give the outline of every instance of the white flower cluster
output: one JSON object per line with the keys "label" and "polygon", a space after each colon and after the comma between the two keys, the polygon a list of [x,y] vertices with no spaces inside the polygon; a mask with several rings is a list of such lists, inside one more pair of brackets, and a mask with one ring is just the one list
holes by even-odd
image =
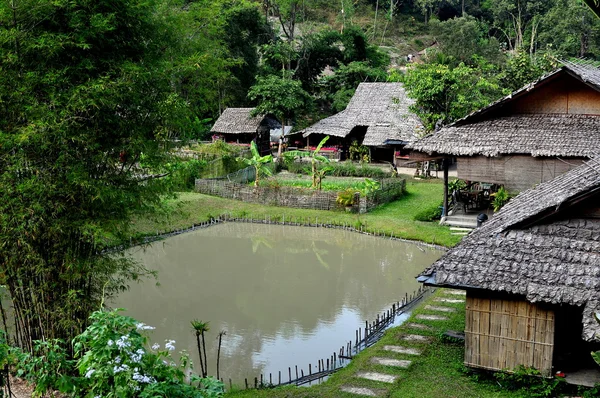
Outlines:
{"label": "white flower cluster", "polygon": [[129,340],[129,336],[128,335],[124,335],[116,341],[116,343],[117,347],[121,349],[130,347],[131,345],[131,343],[127,340]]}
{"label": "white flower cluster", "polygon": [[113,369],[114,374],[115,374],[129,370],[129,366],[127,364],[123,364],[119,366],[114,366]]}
{"label": "white flower cluster", "polygon": [[156,380],[152,377],[139,373],[139,372],[138,368],[134,368],[134,373],[132,377],[133,380],[138,382],[140,383],[144,383],[148,384],[152,383],[156,383]]}
{"label": "white flower cluster", "polygon": [[175,340],[166,340],[165,347],[168,351],[174,351],[175,349]]}
{"label": "white flower cluster", "polygon": [[143,355],[145,354],[145,351],[142,349],[138,349],[136,352],[131,354],[131,361],[134,363],[140,363]]}
{"label": "white flower cluster", "polygon": [[150,326],[140,322],[136,326],[137,331],[152,330],[156,329],[155,328],[155,327]]}

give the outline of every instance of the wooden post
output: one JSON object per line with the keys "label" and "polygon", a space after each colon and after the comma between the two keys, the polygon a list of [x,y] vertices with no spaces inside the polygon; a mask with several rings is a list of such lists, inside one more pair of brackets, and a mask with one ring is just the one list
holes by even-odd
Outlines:
{"label": "wooden post", "polygon": [[444,183],[444,195],[443,204],[442,217],[446,217],[448,214],[448,179],[449,159],[445,158],[444,158],[442,162],[443,162],[443,166],[444,176],[443,175]]}

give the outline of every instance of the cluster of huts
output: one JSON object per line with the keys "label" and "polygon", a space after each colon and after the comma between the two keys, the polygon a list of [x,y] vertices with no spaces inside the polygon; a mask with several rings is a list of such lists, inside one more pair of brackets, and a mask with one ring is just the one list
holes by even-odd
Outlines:
{"label": "cluster of huts", "polygon": [[519,194],[480,228],[471,233],[417,278],[426,285],[466,290],[465,366],[492,370],[511,370],[521,365],[538,369],[546,377],[560,371],[565,373],[568,382],[591,385],[600,381],[600,373],[590,354],[600,346],[600,324],[594,317],[600,313],[600,155],[600,109],[600,70],[593,65],[565,63],[562,67],[504,98],[440,130],[410,144],[412,159],[456,159],[458,177],[467,180],[499,184]]}
{"label": "cluster of huts", "polygon": [[[600,69],[590,64],[565,62],[563,66],[504,98],[452,124],[422,138],[422,124],[409,108],[412,103],[400,83],[362,83],[345,111],[324,119],[301,132],[308,145],[315,145],[327,134],[332,144],[346,149],[354,140],[369,147],[373,157],[396,163],[408,155],[411,161],[442,161],[447,170],[450,160],[456,162],[458,179],[502,186],[514,194],[521,192],[480,228],[472,232],[417,278],[426,285],[466,289],[465,364],[470,367],[492,370],[511,370],[521,365],[538,369],[545,377],[564,370],[568,381],[586,383],[574,377],[578,369],[595,367],[589,352],[599,348],[600,324],[594,317],[600,313]],[[212,131],[234,138],[259,133],[271,125],[270,117],[248,118],[249,110],[228,110],[218,121]],[[446,176],[444,210],[448,210],[448,181]]]}
{"label": "cluster of huts", "polygon": [[[324,136],[330,136],[327,147],[336,152],[339,161],[348,157],[349,149],[353,142],[368,147],[371,159],[396,164],[397,160],[406,157],[405,146],[419,137],[423,131],[423,127],[418,117],[408,109],[415,102],[408,97],[401,83],[361,83],[344,111],[324,119],[305,129],[290,135],[288,125],[285,134],[289,145],[315,148]],[[252,140],[256,140],[260,147],[266,151],[270,145],[277,144],[282,125],[271,115],[250,116],[253,108],[227,108],[219,118],[211,130],[212,134],[229,142],[249,144]]]}

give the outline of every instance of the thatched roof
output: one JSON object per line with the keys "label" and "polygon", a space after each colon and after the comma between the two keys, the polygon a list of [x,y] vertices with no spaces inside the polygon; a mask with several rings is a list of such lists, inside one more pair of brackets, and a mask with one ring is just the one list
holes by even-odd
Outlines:
{"label": "thatched roof", "polygon": [[255,108],[227,108],[217,120],[211,130],[212,133],[227,134],[249,134],[256,133],[260,124],[265,124],[272,128],[281,128],[281,126],[275,119],[270,116],[259,115],[255,117],[250,116],[250,114]]}
{"label": "thatched roof", "polygon": [[422,124],[417,116],[408,109],[415,102],[408,97],[401,83],[361,83],[344,111],[324,119],[309,127],[305,130],[304,137],[313,134],[319,134],[340,137],[345,137],[356,127],[361,126],[368,128],[362,144],[371,146],[380,146],[392,143],[405,143],[413,141],[418,137],[423,128]]}
{"label": "thatched roof", "polygon": [[409,149],[430,154],[440,154],[456,156],[471,156],[475,155],[494,156],[505,154],[528,154],[534,156],[559,156],[590,157],[600,146],[600,116],[568,114],[524,114],[498,115],[496,111],[540,86],[561,75],[570,75],[600,93],[600,70],[593,65],[566,63],[564,66],[514,92],[508,96],[485,107],[442,129],[408,145]]}
{"label": "thatched roof", "polygon": [[590,207],[598,207],[600,196],[600,156],[572,170],[535,188],[522,193],[511,201],[489,221],[472,233],[419,276],[419,281],[433,285],[480,289],[511,293],[525,296],[528,301],[583,306],[583,338],[588,341],[600,336],[600,327],[593,317],[593,313],[600,310],[600,219],[587,216],[580,210]]}

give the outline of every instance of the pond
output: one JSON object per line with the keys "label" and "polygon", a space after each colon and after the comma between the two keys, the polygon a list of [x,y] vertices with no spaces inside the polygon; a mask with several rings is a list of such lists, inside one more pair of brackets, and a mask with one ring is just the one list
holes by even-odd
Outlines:
{"label": "pond", "polygon": [[374,237],[342,230],[254,224],[226,223],[168,238],[147,247],[132,249],[132,256],[150,269],[158,271],[158,285],[153,279],[132,285],[130,290],[120,295],[112,306],[127,308],[126,314],[155,327],[150,342],[164,344],[166,339],[176,340],[177,350],[184,349],[190,353],[198,373],[199,365],[195,337],[189,322],[194,320],[210,321],[210,330],[206,336],[209,374],[215,375],[218,331],[226,331],[222,346],[220,372],[221,377],[241,385],[246,377],[249,381],[262,374],[287,374],[287,368],[297,365],[307,370],[309,362],[316,366],[317,359],[326,358],[355,336],[355,330],[402,298],[419,288],[414,276],[441,256],[441,251],[409,243]]}

